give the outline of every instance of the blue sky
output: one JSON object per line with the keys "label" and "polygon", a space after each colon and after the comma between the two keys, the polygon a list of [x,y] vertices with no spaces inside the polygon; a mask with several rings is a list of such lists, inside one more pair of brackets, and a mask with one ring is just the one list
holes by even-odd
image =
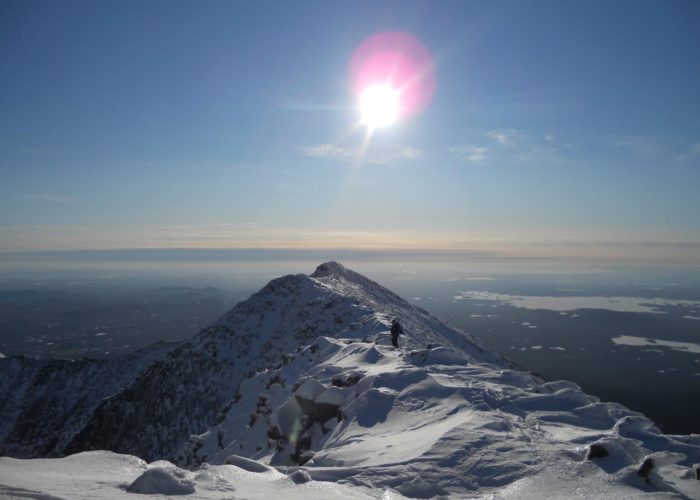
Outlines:
{"label": "blue sky", "polygon": [[[505,256],[630,258],[699,263],[700,237],[700,2],[611,2],[60,2],[4,1],[0,11],[0,251],[29,250],[185,247],[402,248],[477,250]],[[428,108],[372,135],[364,158],[356,155],[366,133],[357,127],[359,114],[349,79],[349,63],[356,48],[372,34],[398,30],[415,36],[432,54],[437,86]]]}

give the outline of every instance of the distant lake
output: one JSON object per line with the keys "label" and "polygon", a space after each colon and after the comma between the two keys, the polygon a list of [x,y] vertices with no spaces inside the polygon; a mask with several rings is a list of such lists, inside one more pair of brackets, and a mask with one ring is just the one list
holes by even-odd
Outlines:
{"label": "distant lake", "polygon": [[700,313],[700,270],[674,267],[629,267],[592,263],[492,261],[468,256],[441,254],[323,251],[144,250],[99,252],[62,252],[0,255],[0,352],[6,355],[17,353],[46,357],[115,357],[162,339],[187,338],[278,275],[313,272],[316,265],[333,258],[387,287],[431,313],[483,339],[524,368],[550,379],[571,379],[602,400],[618,401],[651,417],[666,433],[700,433]]}

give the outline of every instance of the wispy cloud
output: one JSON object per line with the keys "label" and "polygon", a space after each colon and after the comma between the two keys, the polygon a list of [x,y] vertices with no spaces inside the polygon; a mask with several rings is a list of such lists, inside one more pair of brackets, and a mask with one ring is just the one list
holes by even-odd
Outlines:
{"label": "wispy cloud", "polygon": [[480,133],[468,144],[448,148],[448,152],[459,157],[463,161],[474,163],[506,163],[561,162],[563,159],[554,134],[550,133],[538,138],[513,128],[488,130]]}
{"label": "wispy cloud", "polygon": [[691,161],[700,157],[700,142],[696,141],[689,141],[668,136],[634,135],[613,135],[607,137],[607,144],[613,147],[626,151],[635,157],[651,159],[663,159],[670,160],[674,159],[681,162]]}
{"label": "wispy cloud", "polygon": [[663,138],[659,137],[639,135],[613,135],[608,138],[608,143],[612,146],[625,149],[637,156],[653,156],[669,150]]}
{"label": "wispy cloud", "polygon": [[522,141],[526,136],[515,129],[511,128],[508,129],[492,130],[485,133],[487,138],[501,146],[513,146]]}
{"label": "wispy cloud", "polygon": [[687,161],[696,158],[700,157],[700,141],[690,145],[685,152],[681,154],[677,157],[679,161]]}
{"label": "wispy cloud", "polygon": [[29,200],[42,203],[57,204],[75,204],[78,200],[73,197],[58,193],[27,193],[24,197]]}
{"label": "wispy cloud", "polygon": [[404,161],[412,161],[424,159],[423,151],[410,146],[404,146],[381,150],[373,151],[375,150],[364,151],[360,148],[353,148],[340,146],[328,143],[318,144],[319,145],[308,146],[300,148],[302,154],[309,157],[331,159],[347,162],[360,162],[374,164],[385,164],[396,163]]}
{"label": "wispy cloud", "polygon": [[449,152],[455,154],[459,156],[464,160],[470,162],[483,162],[486,158],[488,152],[488,148],[479,146],[466,145],[468,146],[462,146],[449,148]]}
{"label": "wispy cloud", "polygon": [[501,259],[583,259],[602,262],[677,263],[698,265],[700,242],[697,235],[670,231],[650,233],[627,233],[621,228],[586,232],[578,230],[544,231],[520,230],[471,232],[467,235],[463,231],[429,230],[417,231],[374,229],[356,230],[339,227],[283,227],[254,222],[189,225],[87,227],[83,226],[0,226],[0,259],[3,252],[12,252],[58,250],[89,250],[162,248],[279,249],[338,249],[400,251],[416,250]]}

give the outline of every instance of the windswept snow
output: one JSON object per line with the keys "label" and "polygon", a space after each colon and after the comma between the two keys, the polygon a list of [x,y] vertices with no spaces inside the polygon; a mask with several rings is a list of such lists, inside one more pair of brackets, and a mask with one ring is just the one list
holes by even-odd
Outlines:
{"label": "windswept snow", "polygon": [[42,459],[22,460],[0,457],[0,497],[4,499],[16,499],[39,498],[44,500],[97,498],[102,499],[123,499],[164,498],[160,495],[194,499],[210,499],[235,498],[240,500],[251,499],[326,500],[331,498],[341,500],[390,499],[401,497],[378,489],[373,491],[362,487],[329,482],[311,481],[303,482],[292,474],[287,475],[271,469],[264,473],[251,472],[235,465],[203,466],[191,471],[179,468],[167,462],[161,461],[148,464],[132,456],[100,451],[82,453],[59,459]]}
{"label": "windswept snow", "polygon": [[[81,453],[60,459],[0,460],[0,495],[122,498],[133,493],[176,494],[194,498],[234,497],[239,498],[431,498],[700,498],[700,482],[695,479],[700,461],[700,436],[665,436],[645,417],[616,403],[604,403],[567,381],[546,381],[521,370],[475,338],[447,325],[373,282],[334,263],[326,263],[311,276],[297,275],[277,279],[197,336],[145,370],[126,390],[103,402],[76,442],[84,446],[107,444],[122,449],[148,450],[151,457],[170,458],[149,464],[132,456],[103,452]],[[399,350],[390,345],[388,331],[392,318],[399,318],[404,327]]]}

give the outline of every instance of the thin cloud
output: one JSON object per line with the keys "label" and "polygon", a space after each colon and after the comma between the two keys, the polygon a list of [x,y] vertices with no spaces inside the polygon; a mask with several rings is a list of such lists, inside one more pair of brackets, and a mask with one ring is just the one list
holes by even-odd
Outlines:
{"label": "thin cloud", "polygon": [[659,137],[636,135],[613,135],[608,138],[608,143],[612,146],[619,148],[625,149],[638,156],[653,156],[665,152],[668,148],[663,139]]}
{"label": "thin cloud", "polygon": [[25,195],[25,198],[37,202],[55,204],[73,204],[77,203],[77,199],[73,197],[58,193],[30,193]]}
{"label": "thin cloud", "polygon": [[623,135],[614,135],[607,138],[608,145],[627,151],[635,156],[645,158],[659,158],[674,159],[681,162],[690,161],[696,158],[700,157],[700,142],[690,142],[684,141],[667,136]]}
{"label": "thin cloud", "polygon": [[487,138],[496,143],[502,146],[511,146],[517,143],[522,141],[526,136],[515,129],[511,128],[505,129],[493,130],[489,131],[485,134]]}
{"label": "thin cloud", "polygon": [[410,146],[404,146],[378,151],[364,151],[359,148],[349,148],[327,143],[319,144],[300,148],[302,154],[309,157],[331,159],[347,162],[360,162],[374,164],[387,164],[405,161],[414,161],[423,159],[424,155],[421,150]]}
{"label": "thin cloud", "polygon": [[283,227],[250,221],[235,223],[214,223],[198,225],[130,226],[0,226],[0,258],[4,252],[64,250],[98,250],[135,248],[284,249],[339,249],[408,251],[421,250],[477,257],[579,260],[584,259],[603,262],[673,263],[698,265],[700,242],[696,235],[674,232],[642,233],[626,233],[622,230],[614,229],[585,232],[571,230],[535,232],[528,230],[491,231],[466,234],[461,231],[437,231],[429,229],[409,231],[378,229],[355,230],[339,227]]}
{"label": "thin cloud", "polygon": [[330,144],[320,144],[318,145],[310,146],[301,148],[302,153],[306,156],[313,157],[322,158],[351,159],[357,157],[358,151],[340,147]]}
{"label": "thin cloud", "polygon": [[700,142],[697,142],[691,145],[690,145],[686,152],[678,156],[678,160],[683,161],[687,161],[700,156]]}
{"label": "thin cloud", "polygon": [[488,148],[484,147],[476,146],[462,146],[458,147],[453,147],[449,149],[450,153],[456,154],[466,161],[471,162],[482,162],[486,160],[486,156],[488,152]]}
{"label": "thin cloud", "polygon": [[449,148],[447,151],[457,156],[463,161],[474,163],[500,163],[504,164],[523,163],[555,163],[563,160],[554,134],[550,133],[537,138],[513,128],[505,128],[486,131],[481,133],[479,142]]}

